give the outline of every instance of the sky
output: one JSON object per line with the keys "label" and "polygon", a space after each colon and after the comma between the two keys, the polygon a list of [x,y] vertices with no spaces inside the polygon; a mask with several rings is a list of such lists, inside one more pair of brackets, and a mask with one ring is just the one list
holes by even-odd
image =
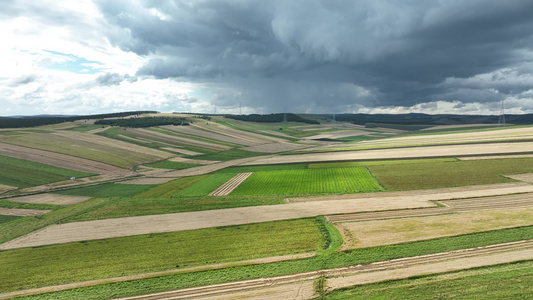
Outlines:
{"label": "sky", "polygon": [[260,0],[38,0],[3,0],[0,18],[0,116],[47,114],[81,115],[139,110],[204,113],[235,114],[293,112],[298,113],[369,113],[500,114],[503,101],[506,113],[533,113],[533,1],[527,0]]}

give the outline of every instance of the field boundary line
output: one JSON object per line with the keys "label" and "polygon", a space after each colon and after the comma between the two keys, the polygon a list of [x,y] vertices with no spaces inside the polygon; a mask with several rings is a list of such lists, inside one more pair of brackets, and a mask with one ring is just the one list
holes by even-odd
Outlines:
{"label": "field boundary line", "polygon": [[95,286],[98,285],[125,282],[160,277],[174,275],[182,273],[190,273],[204,271],[221,269],[231,267],[263,264],[293,260],[310,258],[316,256],[316,253],[309,253],[298,254],[267,257],[242,261],[230,262],[208,265],[199,266],[187,268],[145,273],[125,276],[115,277],[78,282],[30,289],[10,292],[0,294],[0,300],[15,297],[21,297],[49,293],[63,291],[71,289]]}

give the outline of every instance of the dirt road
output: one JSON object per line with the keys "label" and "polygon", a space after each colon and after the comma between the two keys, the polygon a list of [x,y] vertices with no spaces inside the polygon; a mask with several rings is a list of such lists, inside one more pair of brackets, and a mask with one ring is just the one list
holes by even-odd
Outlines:
{"label": "dirt road", "polygon": [[[517,242],[507,243],[412,257],[332,269],[250,280],[233,282],[215,285],[123,298],[120,300],[136,300],[141,299],[145,300],[164,299],[286,299],[281,295],[287,295],[287,288],[294,295],[307,295],[298,299],[309,299],[316,296],[312,292],[312,286],[308,283],[325,275],[327,291],[356,285],[417,276],[442,273],[507,263],[516,261],[533,259],[533,240]],[[264,294],[269,296],[263,298]]]}

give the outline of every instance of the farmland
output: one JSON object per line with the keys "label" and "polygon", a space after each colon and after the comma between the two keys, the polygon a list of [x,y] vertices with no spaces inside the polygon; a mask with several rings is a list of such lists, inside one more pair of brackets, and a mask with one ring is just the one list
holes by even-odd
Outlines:
{"label": "farmland", "polygon": [[362,167],[354,167],[352,168],[338,168],[318,169],[296,170],[256,172],[236,189],[232,194],[234,195],[273,194],[305,194],[328,193],[354,193],[368,191],[377,191],[382,189],[369,173],[367,169]]}
{"label": "farmland", "polygon": [[[11,297],[1,293],[17,291],[36,299],[104,299],[210,285],[224,296],[241,297],[223,289],[246,280],[257,280],[242,297],[252,297],[258,293],[283,293],[276,287],[283,286],[286,293],[301,286],[309,297],[342,298],[389,294],[410,298],[413,292],[430,297],[432,290],[443,288],[443,294],[478,297],[477,292],[462,289],[458,282],[464,280],[483,288],[500,279],[511,280],[513,288],[521,288],[521,283],[512,278],[531,275],[533,223],[531,174],[533,170],[532,126],[498,128],[483,126],[436,128],[414,133],[382,128],[371,128],[340,122],[334,126],[326,117],[307,117],[322,123],[310,125],[294,122],[265,124],[233,120],[218,116],[175,115],[192,126],[158,126],[136,129],[76,122],[32,128],[1,131],[0,182],[6,189],[0,202],[0,208],[43,210],[42,215],[0,216],[0,299]],[[242,172],[252,174],[227,195],[214,197],[209,194]],[[84,179],[55,186],[66,175]],[[380,264],[390,266],[390,273],[371,269]],[[510,288],[501,287],[501,296],[515,295]],[[50,293],[49,285],[74,284],[58,287],[58,292]],[[358,270],[370,270],[365,280]],[[400,279],[410,276],[424,276],[417,279]],[[390,279],[401,280],[378,283]]]}
{"label": "farmland", "polygon": [[20,188],[37,185],[41,185],[58,181],[67,180],[71,177],[85,177],[95,175],[95,174],[66,169],[40,163],[0,155],[0,169],[2,172],[0,175],[0,184],[3,184],[13,186]]}

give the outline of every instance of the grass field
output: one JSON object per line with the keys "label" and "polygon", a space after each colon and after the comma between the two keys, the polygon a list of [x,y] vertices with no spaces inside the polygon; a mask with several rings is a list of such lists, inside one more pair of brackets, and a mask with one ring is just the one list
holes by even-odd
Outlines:
{"label": "grass field", "polygon": [[159,185],[152,188],[146,191],[135,196],[137,198],[145,198],[168,197],[172,197],[185,190],[191,186],[207,178],[211,175],[201,175],[199,176],[194,176],[181,178],[173,180],[164,184]]}
{"label": "grass field", "polygon": [[394,299],[529,299],[533,293],[533,261],[523,262],[457,272],[448,274],[418,277],[413,279],[397,280],[373,284],[356,286],[336,291],[319,299]]}
{"label": "grass field", "polygon": [[8,215],[0,215],[0,224],[2,223],[6,223],[16,219],[20,217]]}
{"label": "grass field", "polygon": [[376,165],[369,165],[369,169],[376,179],[388,190],[400,190],[425,189],[445,187],[501,183],[515,181],[500,175],[507,175],[533,172],[533,158],[515,158],[511,159],[499,159],[483,160],[461,161],[431,161],[402,164]]}
{"label": "grass field", "polygon": [[4,156],[0,156],[0,183],[21,188],[51,183],[59,181],[67,180],[71,177],[75,177],[79,178],[97,175],[95,174],[66,169],[21,159]]}
{"label": "grass field", "polygon": [[190,197],[199,196],[206,196],[224,183],[226,182],[235,175],[231,173],[221,173],[219,174],[213,174],[206,178],[190,186],[186,189],[178,193],[178,196],[186,196]]}
{"label": "grass field", "polygon": [[250,195],[291,194],[310,194],[333,193],[354,193],[366,191],[378,191],[382,189],[365,167],[353,167],[351,168],[337,168],[317,169],[295,170],[269,171],[257,172],[253,174],[234,191],[231,195]]}
{"label": "grass field", "polygon": [[533,227],[522,227],[481,233],[416,242],[407,243],[390,246],[375,247],[343,252],[329,251],[318,251],[319,255],[314,258],[251,266],[240,266],[227,269],[182,274],[150,279],[114,284],[99,285],[95,287],[78,289],[32,297],[28,299],[104,299],[128,296],[188,287],[213,284],[232,281],[281,275],[352,265],[441,252],[533,238]]}
{"label": "grass field", "polygon": [[170,161],[166,160],[162,161],[161,161],[145,164],[144,165],[144,166],[156,168],[167,169],[173,169],[177,170],[186,169],[192,167],[198,166],[198,164],[189,163],[177,162]]}
{"label": "grass field", "polygon": [[94,241],[83,242],[4,251],[0,252],[0,264],[2,268],[0,275],[0,292],[77,281],[172,269],[223,262],[229,262],[262,257],[305,252],[318,250],[322,242],[320,232],[316,221],[312,219],[301,219],[299,220],[272,222],[248,225],[215,228],[171,233],[145,235]]}
{"label": "grass field", "polygon": [[107,183],[102,184],[70,189],[62,191],[58,191],[54,193],[77,196],[100,197],[130,197],[146,191],[155,187],[151,185],[123,184]]}

